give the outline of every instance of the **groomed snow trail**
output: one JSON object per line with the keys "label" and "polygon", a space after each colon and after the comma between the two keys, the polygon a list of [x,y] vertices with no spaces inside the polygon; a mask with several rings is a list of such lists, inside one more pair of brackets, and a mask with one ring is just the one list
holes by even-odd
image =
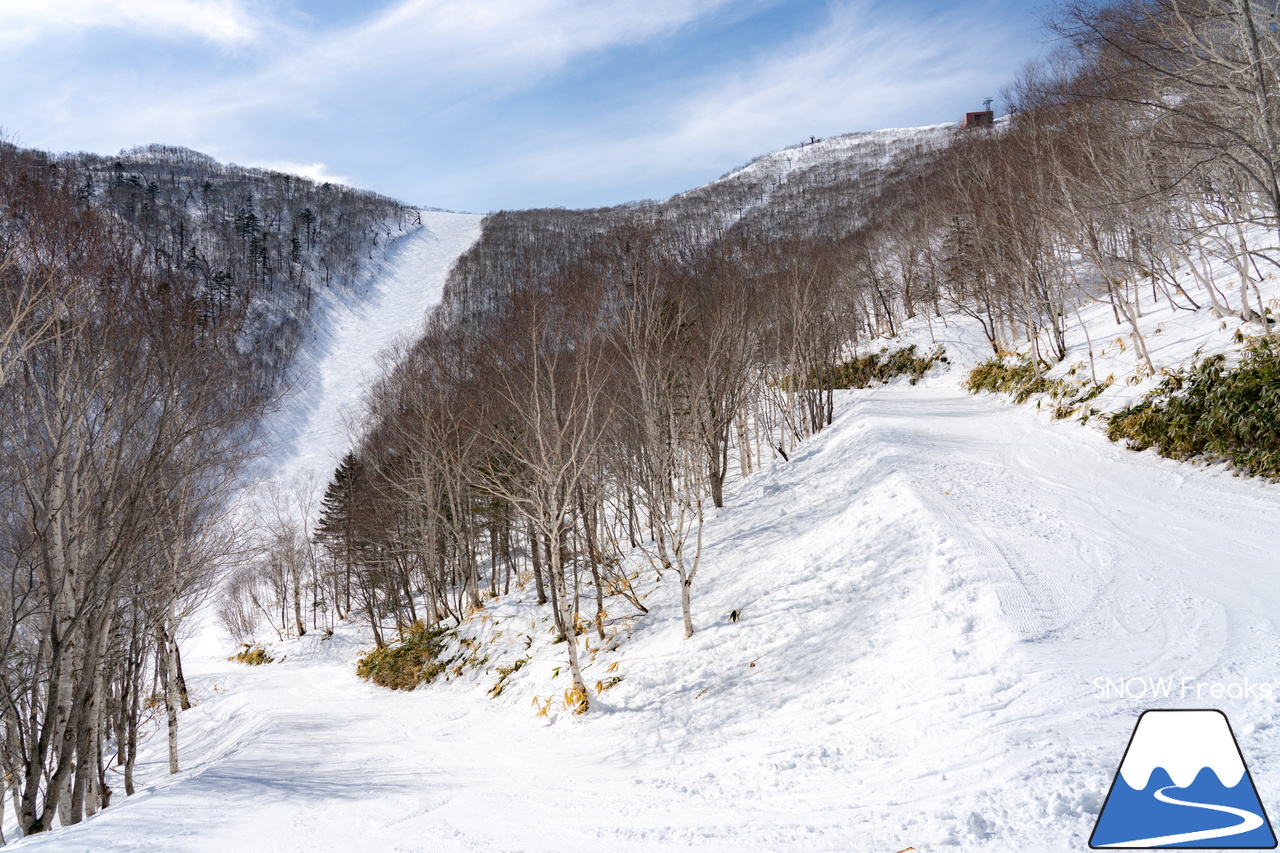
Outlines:
{"label": "groomed snow trail", "polygon": [[[1218,707],[1229,715],[1264,803],[1280,799],[1280,717],[1275,700],[1195,694],[1200,685],[1274,683],[1280,673],[1280,579],[1274,550],[1280,488],[1122,450],[1074,422],[1051,423],[1031,409],[962,393],[948,376],[918,387],[896,386],[842,395],[835,423],[783,462],[745,481],[710,525],[706,558],[693,592],[696,636],[683,641],[675,585],[658,586],[616,652],[601,652],[585,670],[591,685],[612,670],[625,679],[582,716],[535,717],[530,700],[563,692],[562,648],[551,644],[545,615],[514,591],[462,630],[493,641],[491,667],[532,655],[496,700],[484,696],[498,676],[486,668],[403,695],[370,687],[353,675],[353,659],[369,642],[356,626],[275,646],[284,662],[248,669],[224,661],[231,648],[187,661],[199,706],[182,716],[184,772],[164,777],[162,737],[144,755],[145,790],[80,825],[21,842],[23,849],[117,851],[738,851],[1083,850],[1139,711],[1149,707]],[[1187,678],[1191,695],[1101,696],[1095,678]]]}

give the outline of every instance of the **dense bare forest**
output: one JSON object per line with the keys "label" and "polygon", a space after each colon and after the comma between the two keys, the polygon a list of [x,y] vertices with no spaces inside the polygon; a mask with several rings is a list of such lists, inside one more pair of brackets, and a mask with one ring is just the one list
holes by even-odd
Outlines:
{"label": "dense bare forest", "polygon": [[[368,398],[369,431],[334,475],[314,537],[294,536],[312,549],[272,582],[243,573],[223,616],[247,638],[265,612],[281,637],[351,615],[368,620],[380,645],[469,617],[490,597],[527,582],[553,614],[574,684],[569,699],[582,712],[590,705],[578,657],[615,617],[646,612],[636,584],[645,566],[680,586],[686,637],[697,630],[690,613],[708,507],[723,505],[726,480],[746,476],[830,423],[834,389],[857,381],[855,348],[912,320],[958,312],[978,320],[996,357],[1029,342],[1028,370],[1037,377],[1060,359],[1078,306],[1102,301],[1129,327],[1138,370],[1153,370],[1138,320],[1154,301],[1238,317],[1268,335],[1274,321],[1255,284],[1274,272],[1280,216],[1276,92],[1280,55],[1280,11],[1249,0],[1130,0],[1063,5],[1051,19],[1060,49],[1008,85],[1009,116],[987,128],[940,127],[819,140],[760,159],[699,190],[669,199],[601,210],[504,212],[488,217],[482,239],[455,267],[442,308]],[[1238,273],[1238,288],[1221,291],[1207,271],[1226,262]],[[917,373],[930,365],[930,353],[908,353],[899,368]],[[1085,397],[1104,379],[1081,382]]]}
{"label": "dense bare forest", "polygon": [[349,287],[378,242],[406,224],[402,206],[377,196],[282,175],[224,166],[189,150],[152,147],[105,159],[82,155],[57,157],[0,145],[0,603],[0,763],[6,790],[23,835],[77,822],[109,804],[114,793],[131,794],[140,727],[158,714],[168,720],[171,771],[177,771],[177,710],[188,706],[176,636],[181,625],[214,588],[229,563],[241,556],[225,513],[250,459],[263,414],[277,397],[309,316],[313,289]]}

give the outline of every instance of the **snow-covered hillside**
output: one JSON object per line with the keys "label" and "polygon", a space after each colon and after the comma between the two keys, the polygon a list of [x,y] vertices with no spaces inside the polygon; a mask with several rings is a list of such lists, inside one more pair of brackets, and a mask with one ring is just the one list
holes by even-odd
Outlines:
{"label": "snow-covered hillside", "polygon": [[801,144],[760,156],[744,166],[728,173],[716,181],[691,192],[696,193],[724,182],[736,182],[748,179],[762,180],[776,184],[783,182],[792,173],[838,165],[860,171],[889,166],[903,151],[915,146],[929,148],[943,145],[949,132],[955,129],[955,124],[946,123],[918,128],[900,128],[848,134]]}
{"label": "snow-covered hillside", "polygon": [[[943,345],[950,361],[920,382],[838,393],[834,422],[784,460],[734,484],[707,527],[702,567],[693,591],[694,637],[683,640],[677,584],[632,554],[648,616],[611,602],[607,640],[582,637],[591,711],[576,717],[561,699],[570,683],[550,615],[527,588],[488,602],[449,639],[449,676],[409,694],[379,689],[355,677],[355,660],[373,644],[367,628],[353,624],[268,646],[275,663],[251,668],[227,661],[235,646],[210,617],[183,648],[195,708],[180,716],[181,773],[170,777],[160,717],[139,761],[140,791],[82,823],[18,842],[23,849],[58,851],[673,851],[1076,851],[1084,849],[1137,717],[1146,708],[1218,708],[1228,714],[1263,803],[1280,801],[1280,582],[1274,552],[1280,488],[1212,466],[1184,464],[1126,451],[1103,436],[1095,413],[1118,410],[1200,355],[1231,349],[1258,327],[1151,300],[1139,320],[1154,366],[1139,370],[1127,325],[1103,301],[1080,306],[1053,377],[1107,388],[1070,418],[1053,421],[1048,397],[1020,406],[961,388],[968,371],[993,352],[974,320],[921,314],[884,347]],[[423,211],[423,226],[394,245],[361,294],[322,306],[328,329],[309,344],[297,388],[271,422],[280,449],[270,465],[276,482],[322,489],[348,446],[363,391],[380,372],[379,352],[416,329],[441,296],[451,266],[480,236],[481,216]],[[685,198],[717,214],[786,216],[801,189],[823,185],[823,170],[887,173],[904,151],[925,157],[950,131],[941,126],[840,137],[764,157]],[[1274,281],[1257,297],[1278,308]],[[1233,272],[1225,265],[1210,272],[1227,285]]]}
{"label": "snow-covered hillside", "polygon": [[[279,662],[253,669],[226,662],[230,640],[210,634],[188,652],[187,668],[198,706],[182,716],[183,773],[167,777],[163,738],[155,738],[139,766],[148,788],[80,825],[20,842],[25,849],[68,851],[415,851],[720,851],[1083,850],[1138,713],[1148,707],[1218,707],[1229,715],[1264,803],[1280,794],[1279,576],[1274,570],[1274,535],[1280,491],[1267,483],[1124,451],[1090,426],[959,389],[964,370],[958,366],[923,381],[841,394],[834,423],[792,457],[742,483],[710,525],[705,564],[694,591],[695,637],[682,640],[676,587],[644,575],[651,615],[615,621],[612,639],[589,656],[588,682],[621,677],[581,718],[555,707],[568,681],[548,618],[523,591],[492,603],[458,633],[487,640],[488,662],[463,663],[460,675],[404,695],[357,680],[353,660],[371,641],[356,626],[271,647]],[[380,305],[397,318],[429,261],[430,234],[397,254]],[[964,321],[931,330],[960,366],[985,356],[980,333]],[[343,325],[333,353],[372,352],[357,324]],[[329,367],[330,388],[351,395],[364,368],[349,359],[344,375]],[[1184,348],[1209,331],[1227,335],[1206,312],[1177,335]],[[461,247],[473,222],[449,219],[431,226],[441,235],[451,222]],[[488,696],[502,668],[523,660],[496,699]],[[340,452],[337,439],[305,439],[301,460],[313,443]],[[324,392],[324,411],[342,409]]]}
{"label": "snow-covered hillside", "polygon": [[673,197],[664,206],[671,216],[690,217],[704,226],[723,228],[735,225],[775,237],[841,237],[854,231],[877,205],[882,194],[890,191],[912,167],[936,154],[955,138],[955,124],[941,124],[926,127],[889,129],[847,134],[791,147],[762,156],[708,184]]}

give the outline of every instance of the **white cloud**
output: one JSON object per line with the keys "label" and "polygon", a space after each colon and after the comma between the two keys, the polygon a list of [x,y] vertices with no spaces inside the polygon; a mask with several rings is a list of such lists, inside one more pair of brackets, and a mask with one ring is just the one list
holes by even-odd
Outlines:
{"label": "white cloud", "polygon": [[246,164],[253,167],[288,173],[305,177],[317,183],[330,183],[346,185],[350,185],[348,178],[329,173],[327,165],[319,161],[308,164],[289,161],[272,161]]}
{"label": "white cloud", "polygon": [[617,45],[640,43],[677,29],[725,7],[757,0],[456,0],[406,0],[368,21],[315,39],[309,47],[272,68],[273,79],[289,78],[294,85],[312,89],[335,80],[385,72],[395,76],[398,86],[427,89],[432,85],[471,89],[494,86],[507,91],[527,86],[578,56]]}
{"label": "white cloud", "polygon": [[511,0],[406,0],[344,39],[347,53],[362,60],[369,57],[364,48],[375,44],[383,49],[383,57],[404,51],[427,65],[444,58],[449,65],[463,64],[477,68],[518,65],[553,66],[577,54],[620,43],[637,43],[686,24],[735,0]]}
{"label": "white cloud", "polygon": [[[667,104],[647,104],[627,115],[609,117],[607,129],[556,140],[519,163],[509,165],[512,175],[534,176],[531,184],[560,175],[584,186],[595,180],[702,170],[713,177],[753,156],[818,135],[956,120],[997,91],[1036,50],[1023,33],[1005,31],[966,10],[962,16],[906,17],[863,2],[833,5],[828,25],[779,48],[749,68],[703,78]],[[619,124],[634,129],[627,135],[616,134]]]}
{"label": "white cloud", "polygon": [[259,29],[257,24],[237,0],[56,0],[0,0],[0,42],[25,43],[77,29],[104,28],[127,29],[144,35],[169,36],[193,36],[224,44],[242,43],[253,38]]}
{"label": "white cloud", "polygon": [[[172,140],[233,157],[247,149],[226,135],[229,127],[254,137],[254,124],[274,124],[275,115],[297,122],[332,122],[337,133],[349,133],[352,113],[380,104],[390,126],[414,121],[414,116],[439,116],[462,104],[497,103],[514,92],[532,89],[583,54],[657,38],[725,8],[775,2],[771,0],[402,0],[389,8],[344,25],[304,29],[275,20],[255,20],[246,10],[254,0],[73,0],[45,7],[36,0],[0,0],[0,33],[10,28],[47,41],[69,28],[151,28],[159,33],[198,35],[231,43],[239,39],[251,42],[234,67],[220,67],[196,51],[179,76],[143,74],[125,58],[91,77],[78,73],[69,78],[51,67],[43,74],[40,99],[14,99],[5,120],[46,136],[77,136],[77,145],[106,148],[146,139]],[[29,74],[40,44],[29,44],[9,57],[12,74]]]}

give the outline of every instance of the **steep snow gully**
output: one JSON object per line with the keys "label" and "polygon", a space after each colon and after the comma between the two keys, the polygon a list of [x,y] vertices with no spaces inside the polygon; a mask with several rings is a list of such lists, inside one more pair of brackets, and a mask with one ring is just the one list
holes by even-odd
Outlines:
{"label": "steep snow gully", "polygon": [[[536,635],[531,657],[496,700],[484,695],[496,676],[481,670],[410,693],[383,692],[356,679],[352,662],[369,639],[355,626],[274,646],[279,663],[250,669],[226,662],[231,643],[211,628],[189,645],[187,664],[198,706],[182,715],[183,773],[166,776],[162,736],[146,747],[142,792],[81,824],[18,843],[39,851],[716,851],[1083,850],[1137,715],[1148,707],[1220,708],[1229,715],[1263,802],[1280,812],[1280,629],[1280,580],[1274,551],[1280,488],[1122,450],[1090,428],[960,390],[955,371],[922,382],[841,394],[834,424],[792,457],[742,482],[709,527],[705,566],[693,596],[698,634],[682,640],[675,589],[653,586],[650,616],[637,620],[619,647],[587,668],[591,684],[611,667],[625,679],[581,718],[561,713],[539,718],[529,703],[566,687],[539,611],[515,592],[462,630],[494,640],[494,664],[510,663]],[[430,266],[410,244],[391,260],[381,316],[397,316],[396,295]],[[316,411],[342,408],[330,394],[359,394],[351,365],[328,384]],[[373,352],[366,320],[339,330],[342,353]],[[438,259],[461,252],[476,222],[453,221],[458,241]]]}
{"label": "steep snow gully", "polygon": [[483,216],[434,211],[420,211],[422,227],[395,242],[369,280],[347,301],[323,306],[327,321],[303,354],[305,363],[297,392],[271,422],[280,448],[274,461],[275,478],[283,482],[311,477],[324,487],[349,445],[348,419],[358,416],[361,395],[380,373],[379,356],[392,342],[418,333],[430,308],[439,303],[452,263],[478,239]]}

